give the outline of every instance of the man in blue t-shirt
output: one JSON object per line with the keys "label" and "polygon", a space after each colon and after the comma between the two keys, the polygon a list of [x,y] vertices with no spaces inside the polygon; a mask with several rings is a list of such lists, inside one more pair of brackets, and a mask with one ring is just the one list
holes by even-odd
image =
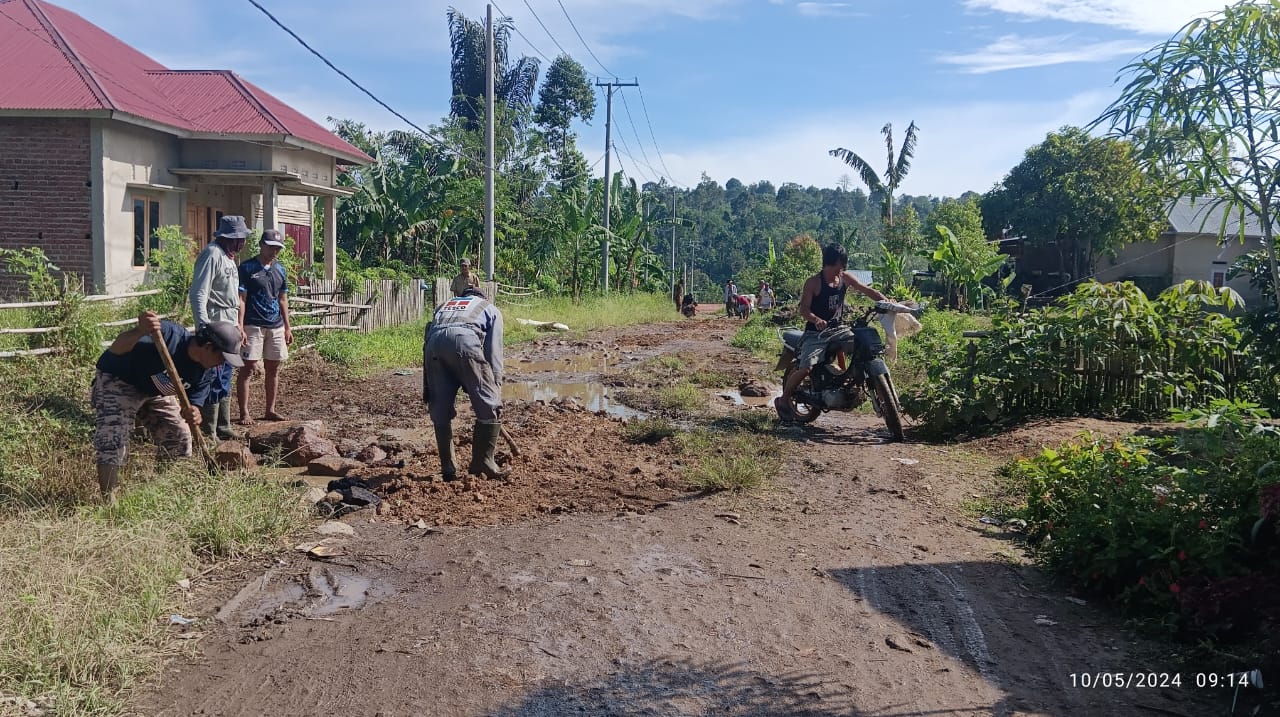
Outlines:
{"label": "man in blue t-shirt", "polygon": [[154,331],[159,330],[190,401],[194,407],[203,407],[210,399],[210,391],[218,377],[218,367],[226,363],[242,365],[240,330],[234,323],[216,321],[202,327],[193,335],[176,323],[160,320],[155,313],[148,311],[139,316],[137,326],[120,334],[98,360],[91,395],[91,403],[96,412],[96,427],[93,443],[96,452],[98,481],[104,498],[111,501],[118,486],[120,469],[127,457],[129,436],[138,420],[147,428],[157,446],[157,455],[161,460],[191,456],[193,439],[187,422],[200,424],[200,412],[181,410],[175,398],[177,392],[152,337]]}
{"label": "man in blue t-shirt", "polygon": [[276,230],[265,230],[261,237],[259,254],[239,264],[240,327],[246,338],[243,368],[237,373],[236,396],[239,414],[238,423],[252,425],[248,409],[248,385],[259,361],[264,361],[265,420],[276,421],[285,420],[276,410],[280,366],[288,357],[288,347],[293,341],[287,302],[287,277],[283,265],[276,260],[285,244]]}

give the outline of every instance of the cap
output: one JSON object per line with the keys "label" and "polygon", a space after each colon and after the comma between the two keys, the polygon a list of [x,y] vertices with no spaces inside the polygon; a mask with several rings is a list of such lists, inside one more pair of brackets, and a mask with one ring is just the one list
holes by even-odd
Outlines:
{"label": "cap", "polygon": [[227,363],[235,367],[243,367],[243,360],[240,353],[241,349],[241,336],[239,328],[235,323],[223,321],[217,321],[206,325],[197,331],[197,338],[204,338],[222,352]]}
{"label": "cap", "polygon": [[470,267],[471,263],[469,259],[465,258],[464,258],[459,261],[460,266],[465,266]]}
{"label": "cap", "polygon": [[218,228],[215,234],[215,238],[240,239],[246,239],[250,233],[243,216],[231,215],[224,215],[219,220]]}
{"label": "cap", "polygon": [[277,230],[266,230],[261,233],[260,245],[279,247],[283,248],[285,244]]}

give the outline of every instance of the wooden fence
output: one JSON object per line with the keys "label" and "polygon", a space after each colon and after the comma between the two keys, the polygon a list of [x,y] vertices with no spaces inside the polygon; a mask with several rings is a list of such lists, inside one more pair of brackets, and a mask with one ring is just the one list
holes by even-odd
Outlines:
{"label": "wooden fence", "polygon": [[[1248,369],[1239,362],[1237,354],[1231,353],[1189,361],[1177,357],[1173,349],[1165,347],[1162,354],[1157,346],[1130,346],[1110,355],[1086,355],[1085,351],[1065,343],[1058,343],[1052,353],[1058,360],[1039,363],[1039,379],[1029,376],[1017,386],[1002,391],[1001,402],[1007,412],[1018,413],[1070,412],[1086,415],[1096,412],[1162,416],[1170,410],[1191,402],[1204,403],[1218,396],[1218,391],[1207,390],[1209,386],[1216,387],[1224,398],[1235,399],[1240,395],[1240,389],[1250,378]],[[977,369],[979,348],[976,342],[990,339],[991,331],[965,331],[962,336],[970,340],[967,349],[967,378],[972,383]],[[1147,366],[1134,365],[1136,355],[1146,356]]]}
{"label": "wooden fence", "polygon": [[391,280],[369,280],[346,296],[341,293],[339,282],[327,280],[313,280],[306,286],[299,287],[290,298],[292,316],[300,318],[306,316],[315,317],[316,321],[309,326],[294,325],[295,330],[357,330],[366,332],[379,328],[416,321],[431,309],[427,304],[426,292],[421,281],[414,279],[402,283]]}
{"label": "wooden fence", "polygon": [[[314,280],[306,286],[299,287],[290,296],[291,315],[298,318],[309,317],[313,320],[304,325],[295,322],[294,331],[358,330],[366,332],[375,329],[418,320],[433,308],[427,304],[426,291],[421,281],[415,279],[402,283],[390,280],[367,281],[350,296],[341,295],[338,281]],[[85,302],[110,301],[159,294],[159,289],[114,294],[85,296]],[[55,326],[0,328],[0,334],[28,335],[51,334],[62,330]],[[59,353],[62,349],[54,347],[0,351],[0,359],[24,356],[37,356]],[[0,310],[58,307],[59,301],[35,301],[0,304]],[[134,323],[135,318],[99,323],[104,328],[125,326]],[[447,294],[447,279],[444,288]]]}

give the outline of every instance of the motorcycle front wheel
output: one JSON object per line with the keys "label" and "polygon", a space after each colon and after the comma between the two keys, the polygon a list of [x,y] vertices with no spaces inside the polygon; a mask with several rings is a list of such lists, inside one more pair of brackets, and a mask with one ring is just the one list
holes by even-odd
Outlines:
{"label": "motorcycle front wheel", "polygon": [[[813,422],[821,414],[821,408],[808,403],[796,400],[795,394],[790,399],[789,407],[794,418],[795,422],[804,424]],[[794,363],[783,375],[783,384],[785,385],[792,372],[797,369]],[[807,377],[797,389],[797,395],[802,390],[810,388],[810,382]]]}
{"label": "motorcycle front wheel", "polygon": [[893,440],[900,441],[905,439],[902,419],[897,397],[887,375],[883,374],[872,377],[872,386],[881,415],[884,420]]}

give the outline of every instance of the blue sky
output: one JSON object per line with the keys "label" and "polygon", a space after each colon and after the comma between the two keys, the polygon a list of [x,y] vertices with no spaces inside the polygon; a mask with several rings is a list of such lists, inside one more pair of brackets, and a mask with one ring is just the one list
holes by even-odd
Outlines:
{"label": "blue sky", "polygon": [[[1045,134],[1065,124],[1087,124],[1116,96],[1119,68],[1195,17],[1222,8],[1223,0],[848,0],[844,2],[798,2],[791,0],[503,0],[498,4],[525,37],[512,36],[512,53],[554,58],[562,47],[595,75],[639,80],[641,87],[618,90],[614,105],[614,165],[643,181],[665,176],[683,186],[697,183],[703,172],[722,184],[730,178],[834,187],[847,168],[826,152],[838,146],[854,150],[880,168],[885,151],[879,128],[892,121],[897,141],[913,119],[920,128],[916,160],[900,192],[951,196],[990,189]],[[354,89],[243,0],[112,0],[54,0],[174,69],[232,69],[321,122],[328,115],[357,119],[379,130],[402,127],[401,122]],[[328,0],[259,0],[264,6],[357,80],[420,126],[438,122],[448,111],[447,4],[421,0],[371,0],[365,3]],[[601,95],[596,120],[579,128],[580,146],[592,162],[604,153],[604,103]],[[469,17],[483,18],[485,2],[459,0],[453,5]]]}

